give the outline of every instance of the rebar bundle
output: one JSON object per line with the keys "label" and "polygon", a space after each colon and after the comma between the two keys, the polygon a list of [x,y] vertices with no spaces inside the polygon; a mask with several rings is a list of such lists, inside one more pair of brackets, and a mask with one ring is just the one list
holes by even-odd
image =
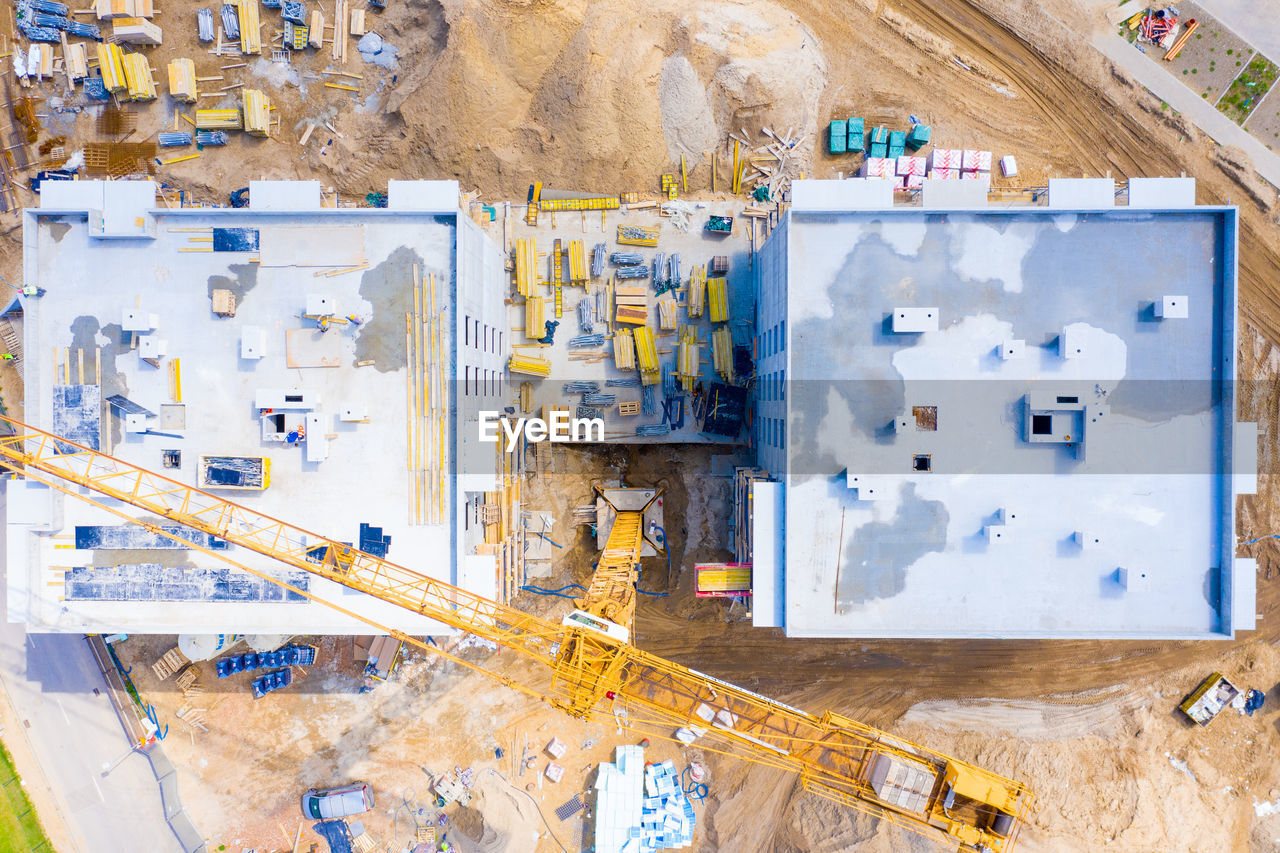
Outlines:
{"label": "rebar bundle", "polygon": [[196,133],[196,142],[201,145],[210,145],[219,146],[228,144],[228,137],[225,131],[217,130],[212,131],[204,130],[198,130]]}
{"label": "rebar bundle", "polygon": [[224,4],[221,8],[221,15],[224,33],[227,39],[232,40],[238,40],[240,35],[239,28],[238,12],[236,6],[229,4]]}
{"label": "rebar bundle", "polygon": [[603,345],[605,340],[605,335],[598,333],[575,336],[569,339],[568,344],[570,348],[590,347]]}
{"label": "rebar bundle", "polygon": [[599,383],[592,381],[575,380],[566,382],[562,386],[562,393],[567,394],[590,393],[598,392],[600,389]]}
{"label": "rebar bundle", "polygon": [[192,133],[185,131],[169,131],[158,133],[158,144],[162,147],[171,147],[186,146],[191,144],[193,140]]}
{"label": "rebar bundle", "polygon": [[665,422],[660,424],[650,424],[637,426],[635,434],[641,436],[656,436],[669,434],[671,431],[671,426]]}
{"label": "rebar bundle", "polygon": [[200,41],[205,43],[213,41],[215,36],[213,14],[211,10],[207,8],[200,8],[197,12],[198,36]]}
{"label": "rebar bundle", "polygon": [[631,378],[606,379],[606,386],[611,387],[636,387],[640,385],[640,379],[632,377]]}
{"label": "rebar bundle", "polygon": [[653,385],[644,385],[642,388],[642,410],[643,414],[650,415],[656,414],[657,410],[655,394]]}
{"label": "rebar bundle", "polygon": [[578,302],[577,311],[580,329],[584,333],[592,333],[594,329],[595,312],[594,301],[590,298],[585,298]]}
{"label": "rebar bundle", "polygon": [[643,258],[641,254],[637,252],[615,252],[611,254],[609,259],[612,264],[619,266],[637,265],[643,263]]}
{"label": "rebar bundle", "polygon": [[604,265],[607,255],[607,244],[602,243],[594,245],[593,249],[591,268],[591,278],[600,278],[603,274]]}
{"label": "rebar bundle", "polygon": [[615,274],[619,280],[630,279],[648,278],[651,273],[649,266],[641,264],[637,266],[624,266],[619,268]]}
{"label": "rebar bundle", "polygon": [[616,404],[616,395],[609,393],[589,393],[584,395],[583,400],[583,405],[603,407],[610,406]]}

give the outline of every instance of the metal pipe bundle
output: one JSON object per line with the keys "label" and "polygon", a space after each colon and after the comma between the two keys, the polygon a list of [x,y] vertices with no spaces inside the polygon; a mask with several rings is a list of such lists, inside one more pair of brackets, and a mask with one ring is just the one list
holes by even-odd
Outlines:
{"label": "metal pipe bundle", "polygon": [[598,333],[575,336],[569,339],[568,344],[570,348],[601,346],[605,343],[605,335]]}
{"label": "metal pipe bundle", "polygon": [[609,259],[612,264],[620,266],[643,264],[643,258],[641,254],[637,252],[615,252],[611,254]]}
{"label": "metal pipe bundle", "polygon": [[577,312],[580,328],[583,333],[589,333],[593,332],[595,315],[594,304],[593,300],[589,298],[585,298],[578,302]]}
{"label": "metal pipe bundle", "polygon": [[207,8],[200,8],[197,12],[198,36],[200,41],[205,43],[214,41],[215,33],[214,27],[213,14],[211,10]]}
{"label": "metal pipe bundle", "polygon": [[650,415],[656,414],[657,408],[654,387],[653,385],[642,385],[642,410],[643,414]]}
{"label": "metal pipe bundle", "polygon": [[633,377],[631,378],[607,379],[605,384],[609,387],[635,387],[640,385],[639,379]]}
{"label": "metal pipe bundle", "polygon": [[64,28],[69,35],[97,40],[101,40],[101,30],[97,25],[75,21],[68,21],[68,25]]}
{"label": "metal pipe bundle", "polygon": [[160,147],[171,147],[186,146],[191,144],[193,140],[192,133],[185,131],[169,132],[160,132],[158,135],[158,143]]}
{"label": "metal pipe bundle", "polygon": [[580,405],[576,409],[576,417],[580,419],[593,419],[601,417],[601,413],[599,409],[590,406]]}
{"label": "metal pipe bundle", "polygon": [[607,244],[602,243],[594,245],[593,249],[591,269],[591,278],[600,278],[603,274],[604,265],[607,254]]}
{"label": "metal pipe bundle", "polygon": [[681,281],[680,270],[680,254],[674,253],[669,257],[668,266],[667,282],[674,287]]}
{"label": "metal pipe bundle", "polygon": [[70,11],[69,6],[55,0],[30,0],[29,5],[33,10],[53,15],[68,16]]}
{"label": "metal pipe bundle", "polygon": [[221,15],[224,33],[229,40],[238,40],[240,36],[238,14],[237,7],[230,4],[224,4],[221,9]]}
{"label": "metal pipe bundle", "polygon": [[665,422],[660,424],[653,424],[637,426],[635,434],[641,436],[653,436],[666,435],[671,432],[671,426]]}
{"label": "metal pipe bundle", "polygon": [[589,406],[613,406],[616,402],[616,395],[608,393],[590,393],[583,396],[583,404]]}
{"label": "metal pipe bundle", "polygon": [[195,139],[198,144],[219,146],[228,144],[228,136],[224,131],[218,130],[197,130]]}
{"label": "metal pipe bundle", "polygon": [[562,387],[562,393],[568,394],[587,393],[591,393],[598,392],[600,387],[597,382],[591,381],[576,380],[565,382]]}
{"label": "metal pipe bundle", "polygon": [[657,253],[652,260],[652,279],[653,285],[660,293],[664,285],[666,272],[665,255],[662,253]]}
{"label": "metal pipe bundle", "polygon": [[637,266],[624,266],[619,268],[615,274],[619,280],[630,279],[648,278],[651,273],[649,266],[641,264]]}

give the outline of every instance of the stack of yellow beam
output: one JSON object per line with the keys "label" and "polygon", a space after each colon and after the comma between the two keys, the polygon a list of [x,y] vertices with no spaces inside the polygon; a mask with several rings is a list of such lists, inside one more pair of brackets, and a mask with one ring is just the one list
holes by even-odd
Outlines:
{"label": "stack of yellow beam", "polygon": [[635,347],[633,335],[631,329],[620,329],[613,335],[613,355],[616,367],[621,370],[631,370],[635,368]]}
{"label": "stack of yellow beam", "polygon": [[525,323],[526,336],[531,339],[536,340],[544,336],[545,332],[545,299],[540,296],[530,296],[526,298]]}
{"label": "stack of yellow beam", "polygon": [[[244,129],[252,135],[264,137],[270,135],[271,107],[269,99],[261,90],[243,89],[243,113]],[[257,0],[253,0],[255,8]]]}
{"label": "stack of yellow beam", "polygon": [[532,239],[518,238],[515,242],[515,264],[517,291],[520,295],[528,297],[536,293],[537,284],[536,263],[536,242]]}
{"label": "stack of yellow beam", "polygon": [[126,90],[126,81],[123,62],[123,53],[119,46],[110,42],[99,42],[97,48],[98,62],[105,88],[112,93],[118,93]]}
{"label": "stack of yellow beam", "polygon": [[708,278],[706,282],[707,286],[707,298],[710,318],[711,322],[728,322],[727,291],[726,278]]}
{"label": "stack of yellow beam", "polygon": [[584,241],[580,240],[575,240],[569,242],[569,279],[571,283],[585,283],[589,277],[588,268],[586,261]]}
{"label": "stack of yellow beam", "polygon": [[733,353],[732,336],[728,326],[720,326],[712,333],[713,365],[718,374],[727,382],[732,383],[734,379],[733,362]]}
{"label": "stack of yellow beam", "polygon": [[185,58],[171,60],[167,67],[168,82],[171,97],[176,101],[187,103],[194,103],[198,96],[195,68],[193,59]]}
{"label": "stack of yellow beam", "polygon": [[242,128],[242,121],[240,109],[204,109],[196,111],[196,128],[202,130],[237,130]]}
{"label": "stack of yellow beam", "polygon": [[156,86],[148,60],[144,55],[137,53],[131,53],[124,56],[124,71],[128,96],[130,100],[141,101],[154,100],[156,96]]}
{"label": "stack of yellow beam", "polygon": [[508,365],[509,372],[545,377],[550,375],[551,367],[551,361],[545,358],[516,352],[511,355]]}
{"label": "stack of yellow beam", "polygon": [[635,328],[633,333],[635,342],[636,355],[643,385],[655,385],[661,380],[657,350],[653,331],[646,326]]}
{"label": "stack of yellow beam", "polygon": [[240,35],[240,49],[243,54],[261,54],[261,43],[258,0],[237,0]]}
{"label": "stack of yellow beam", "polygon": [[123,18],[151,18],[154,14],[154,7],[153,0],[95,0],[93,10],[99,21]]}
{"label": "stack of yellow beam", "polygon": [[671,293],[667,293],[658,298],[658,311],[661,330],[676,330],[678,317],[678,306],[674,297]]}
{"label": "stack of yellow beam", "polygon": [[85,43],[68,43],[64,48],[64,62],[67,72],[73,80],[79,80],[88,77],[87,52]]}
{"label": "stack of yellow beam", "polygon": [[703,315],[706,298],[706,267],[704,263],[693,268],[690,275],[686,303],[687,313],[690,318],[697,318]]}

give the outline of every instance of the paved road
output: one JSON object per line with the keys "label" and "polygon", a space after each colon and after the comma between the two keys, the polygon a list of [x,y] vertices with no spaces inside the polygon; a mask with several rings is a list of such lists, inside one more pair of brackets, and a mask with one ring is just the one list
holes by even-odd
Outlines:
{"label": "paved road", "polygon": [[1196,0],[1197,4],[1274,62],[1280,62],[1280,7],[1272,0]]}
{"label": "paved road", "polygon": [[145,756],[128,753],[129,744],[107,696],[104,682],[81,635],[27,635],[22,625],[0,623],[0,684],[19,718],[20,733],[5,731],[6,740],[25,736],[57,803],[57,809],[66,825],[72,848],[58,853],[133,853],[144,850],[165,853],[182,850],[165,819],[158,787]]}
{"label": "paved road", "polygon": [[1112,31],[1100,31],[1094,34],[1092,41],[1095,48],[1127,71],[1141,84],[1176,110],[1184,114],[1199,128],[1220,144],[1236,146],[1244,150],[1250,157],[1258,173],[1275,186],[1280,188],[1280,155],[1268,150],[1261,142],[1230,120],[1179,80],[1157,65]]}

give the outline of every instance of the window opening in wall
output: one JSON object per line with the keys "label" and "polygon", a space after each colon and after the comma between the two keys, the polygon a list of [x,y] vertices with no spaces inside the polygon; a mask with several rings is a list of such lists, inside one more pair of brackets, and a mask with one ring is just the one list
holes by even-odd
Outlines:
{"label": "window opening in wall", "polygon": [[1032,415],[1032,434],[1037,435],[1048,435],[1052,434],[1052,417],[1049,415]]}
{"label": "window opening in wall", "polygon": [[464,345],[470,345],[470,325],[471,321],[469,315],[464,315]]}
{"label": "window opening in wall", "polygon": [[913,412],[916,422],[916,429],[919,431],[937,431],[937,406],[913,406]]}
{"label": "window opening in wall", "polygon": [[917,454],[913,456],[913,470],[917,472],[927,472],[931,471],[931,454]]}
{"label": "window opening in wall", "polygon": [[479,349],[480,343],[480,322],[477,318],[474,322],[474,346]]}
{"label": "window opening in wall", "polygon": [[1078,396],[1056,396],[1057,403],[1062,404],[1078,404],[1079,400]]}
{"label": "window opening in wall", "polygon": [[162,464],[164,468],[175,469],[181,467],[181,450],[164,450],[162,453]]}

